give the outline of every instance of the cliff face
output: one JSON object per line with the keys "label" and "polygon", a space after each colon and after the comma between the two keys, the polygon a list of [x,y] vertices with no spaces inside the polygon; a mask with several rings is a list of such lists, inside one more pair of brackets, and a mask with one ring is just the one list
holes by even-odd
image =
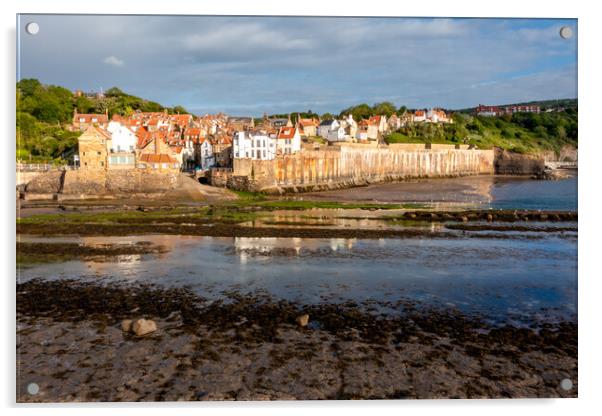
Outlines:
{"label": "cliff face", "polygon": [[538,155],[529,155],[510,152],[499,148],[495,148],[495,157],[494,159],[495,173],[503,175],[543,175],[545,167],[545,157]]}

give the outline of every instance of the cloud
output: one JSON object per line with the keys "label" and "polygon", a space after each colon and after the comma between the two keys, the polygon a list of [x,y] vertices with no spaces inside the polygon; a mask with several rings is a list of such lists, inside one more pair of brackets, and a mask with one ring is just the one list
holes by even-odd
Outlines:
{"label": "cloud", "polygon": [[106,64],[117,67],[121,67],[124,66],[124,61],[112,55],[107,57],[102,61]]}
{"label": "cloud", "polygon": [[[35,17],[45,29],[45,37],[22,37],[20,71],[22,77],[38,77],[42,82],[63,85],[70,88],[95,89],[117,86],[127,92],[169,105],[180,104],[203,113],[224,111],[256,115],[309,109],[318,112],[336,112],[358,102],[372,103],[387,100],[412,107],[439,106],[450,108],[463,108],[475,105],[525,101],[531,98],[576,97],[577,21],[568,19],[495,19],[276,17],[175,16],[71,16],[46,15]],[[572,26],[575,37],[563,41],[557,33],[563,25]],[[103,63],[128,70],[106,71],[97,65],[98,57],[106,56]],[[64,48],[77,52],[63,56]]]}

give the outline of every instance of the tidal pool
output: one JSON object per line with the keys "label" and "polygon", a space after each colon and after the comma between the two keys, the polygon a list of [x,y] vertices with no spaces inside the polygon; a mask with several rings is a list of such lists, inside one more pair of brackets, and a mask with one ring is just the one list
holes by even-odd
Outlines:
{"label": "tidal pool", "polygon": [[23,236],[20,241],[37,241],[52,242],[77,241],[83,244],[149,242],[166,247],[168,251],[164,254],[123,256],[101,262],[91,261],[73,261],[28,266],[18,271],[18,279],[22,282],[33,278],[56,279],[77,279],[126,284],[151,283],[167,287],[186,287],[203,297],[211,299],[224,298],[224,291],[263,292],[273,297],[307,303],[355,301],[367,305],[376,300],[378,313],[399,313],[396,309],[388,309],[382,304],[402,300],[416,301],[420,307],[456,308],[465,313],[478,315],[489,321],[525,325],[538,321],[575,320],[577,311],[577,238],[549,232],[544,239],[446,239],[428,238],[364,240],[348,239],[254,238],[219,238],[196,236],[152,235],[121,237],[80,237],[38,238]]}

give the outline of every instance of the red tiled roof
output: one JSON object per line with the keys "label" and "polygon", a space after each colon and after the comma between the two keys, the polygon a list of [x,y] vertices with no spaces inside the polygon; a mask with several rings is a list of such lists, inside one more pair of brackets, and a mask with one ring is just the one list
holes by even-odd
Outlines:
{"label": "red tiled roof", "polygon": [[317,120],[313,119],[306,119],[300,118],[299,120],[299,124],[302,126],[317,126],[318,124]]}
{"label": "red tiled roof", "polygon": [[79,123],[81,119],[85,119],[82,121],[85,123],[92,123],[92,119],[96,119],[98,124],[99,123],[104,123],[108,122],[108,118],[106,114],[82,114],[76,113],[75,115],[74,113],[73,121]]}
{"label": "red tiled roof", "polygon": [[281,127],[278,133],[277,139],[292,139],[295,135],[296,131],[296,127]]}

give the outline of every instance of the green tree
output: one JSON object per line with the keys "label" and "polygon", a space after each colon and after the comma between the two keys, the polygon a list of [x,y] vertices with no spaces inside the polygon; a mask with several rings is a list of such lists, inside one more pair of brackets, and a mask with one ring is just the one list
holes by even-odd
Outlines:
{"label": "green tree", "polygon": [[373,114],[380,115],[384,115],[388,117],[396,113],[396,108],[394,104],[390,102],[380,102],[382,103],[378,103],[374,104],[373,109]]}
{"label": "green tree", "polygon": [[178,105],[173,108],[173,112],[177,114],[186,114],[188,113],[186,109],[182,106],[180,105]]}

